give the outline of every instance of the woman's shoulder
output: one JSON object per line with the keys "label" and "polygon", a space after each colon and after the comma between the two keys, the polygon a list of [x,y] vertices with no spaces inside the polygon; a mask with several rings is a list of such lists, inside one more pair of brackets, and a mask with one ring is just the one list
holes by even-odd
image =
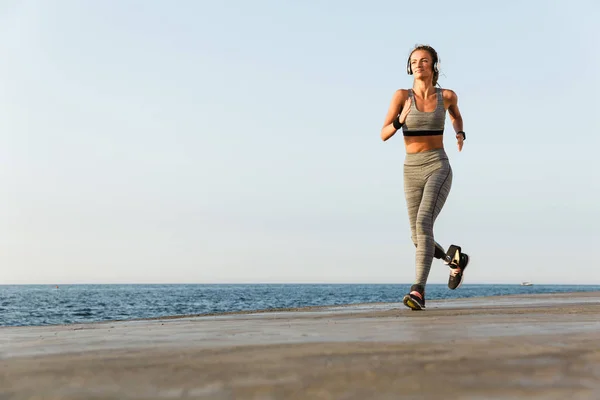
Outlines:
{"label": "woman's shoulder", "polygon": [[409,94],[409,89],[405,89],[402,88],[398,89],[394,92],[394,97],[400,100],[405,100],[408,98]]}
{"label": "woman's shoulder", "polygon": [[457,95],[455,91],[451,89],[445,88],[441,89],[440,89],[442,93],[442,97],[446,100],[451,101],[456,99],[457,97]]}

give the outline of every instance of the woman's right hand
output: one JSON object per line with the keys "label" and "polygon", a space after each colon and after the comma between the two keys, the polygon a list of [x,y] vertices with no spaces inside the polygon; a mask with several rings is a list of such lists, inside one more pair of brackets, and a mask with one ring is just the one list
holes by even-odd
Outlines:
{"label": "woman's right hand", "polygon": [[399,116],[399,122],[402,124],[404,124],[409,113],[411,109],[411,97],[408,97],[404,104],[404,107],[403,105],[402,110]]}

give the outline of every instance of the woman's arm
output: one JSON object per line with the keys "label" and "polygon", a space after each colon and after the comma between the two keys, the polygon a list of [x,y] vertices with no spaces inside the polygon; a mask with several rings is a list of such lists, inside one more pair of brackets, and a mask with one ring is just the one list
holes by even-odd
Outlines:
{"label": "woman's arm", "polygon": [[384,122],[380,135],[382,140],[385,141],[387,140],[395,134],[397,130],[392,123],[395,118],[401,113],[402,107],[401,105],[405,102],[408,96],[407,90],[400,89],[395,92],[393,96],[386,116]]}
{"label": "woman's arm", "polygon": [[463,129],[463,119],[460,111],[458,105],[458,97],[456,93],[452,90],[446,89],[444,92],[444,96],[448,103],[448,110],[451,122],[455,132],[458,143],[458,148],[461,152],[463,145],[465,139],[465,135]]}

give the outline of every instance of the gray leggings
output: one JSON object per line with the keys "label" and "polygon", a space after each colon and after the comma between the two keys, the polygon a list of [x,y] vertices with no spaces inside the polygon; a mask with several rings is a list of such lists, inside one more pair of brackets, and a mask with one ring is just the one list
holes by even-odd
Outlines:
{"label": "gray leggings", "polygon": [[434,256],[442,259],[445,253],[442,246],[435,242],[434,238],[433,227],[435,221],[445,203],[451,188],[453,175],[449,160],[443,148],[416,153],[406,153],[404,165],[404,188],[411,230],[411,238],[416,247],[416,279],[415,284],[425,286]]}

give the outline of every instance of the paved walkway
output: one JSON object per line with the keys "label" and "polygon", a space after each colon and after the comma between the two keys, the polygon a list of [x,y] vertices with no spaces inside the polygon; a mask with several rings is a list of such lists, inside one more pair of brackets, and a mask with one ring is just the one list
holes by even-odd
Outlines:
{"label": "paved walkway", "polygon": [[228,315],[58,326],[0,328],[0,399],[162,399],[181,398],[214,399],[565,399],[600,399],[600,293],[512,296],[428,302],[427,311],[410,311],[400,304],[380,304],[311,308],[281,312],[247,313]]}

